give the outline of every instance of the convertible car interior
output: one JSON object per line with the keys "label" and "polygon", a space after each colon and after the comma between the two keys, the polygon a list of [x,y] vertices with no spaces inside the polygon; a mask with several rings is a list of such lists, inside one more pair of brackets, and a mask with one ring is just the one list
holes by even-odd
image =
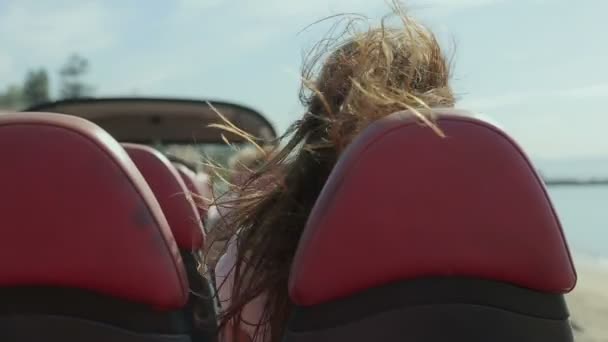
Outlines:
{"label": "convertible car interior", "polygon": [[[299,244],[289,280],[289,294],[295,308],[283,340],[287,342],[363,341],[573,342],[573,336],[564,295],[574,288],[577,276],[560,223],[541,178],[518,144],[500,129],[463,112],[438,110],[438,124],[447,136],[442,139],[403,111],[379,120],[359,135],[340,158],[311,213]],[[219,102],[135,98],[70,100],[44,104],[26,111],[0,115],[0,148],[4,154],[0,175],[0,210],[2,237],[0,244],[0,341],[184,342],[216,341],[219,311],[214,281],[206,274],[202,256],[206,241],[205,218],[215,190],[212,175],[194,161],[167,153],[169,147],[189,147],[202,154],[226,151],[225,139],[237,145],[247,143],[242,137],[212,127],[222,121],[216,110],[238,127],[265,142],[278,137],[272,125],[259,113],[247,107]]]}

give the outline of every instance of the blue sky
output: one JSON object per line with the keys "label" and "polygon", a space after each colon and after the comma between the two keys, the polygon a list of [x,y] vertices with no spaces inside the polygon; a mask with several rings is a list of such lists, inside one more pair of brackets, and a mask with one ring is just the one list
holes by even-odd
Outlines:
{"label": "blue sky", "polygon": [[[376,18],[388,10],[384,0],[177,0],[173,1],[135,0],[0,0],[0,89],[12,82],[20,82],[28,68],[44,66],[55,75],[62,62],[73,52],[79,52],[90,60],[92,68],[86,79],[96,87],[97,95],[156,95],[230,100],[251,106],[263,112],[281,131],[303,112],[297,101],[298,75],[303,51],[324,34],[323,24],[299,35],[300,30],[317,19],[340,12],[358,12]],[[533,157],[545,159],[608,158],[608,109],[604,104],[608,98],[608,44],[604,36],[608,31],[608,0],[418,0],[405,2],[412,10],[412,14],[430,26],[439,35],[447,50],[455,50],[454,89],[460,96],[459,107],[483,113],[516,138]]]}

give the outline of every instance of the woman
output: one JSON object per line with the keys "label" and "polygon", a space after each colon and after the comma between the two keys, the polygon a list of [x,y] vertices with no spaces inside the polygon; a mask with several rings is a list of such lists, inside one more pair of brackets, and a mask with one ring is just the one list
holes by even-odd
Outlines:
{"label": "woman", "polygon": [[[226,221],[226,229],[240,228],[232,238],[226,253],[217,265],[216,278],[222,304],[221,328],[225,340],[239,340],[236,336],[254,341],[280,342],[291,308],[287,285],[292,260],[308,215],[338,158],[353,138],[373,121],[400,110],[408,110],[425,124],[441,135],[430,114],[430,107],[452,107],[455,101],[449,85],[449,66],[433,33],[405,14],[396,4],[393,12],[402,20],[399,28],[389,28],[384,25],[361,32],[352,32],[352,23],[348,25],[349,33],[345,40],[335,42],[321,68],[317,68],[317,62],[323,60],[322,56],[315,58],[304,70],[302,99],[307,108],[303,118],[294,124],[287,135],[289,139],[281,150],[255,174],[234,204],[236,208]],[[281,168],[284,181],[264,190],[254,186],[255,179]],[[323,40],[323,49],[327,49],[327,40]]]}

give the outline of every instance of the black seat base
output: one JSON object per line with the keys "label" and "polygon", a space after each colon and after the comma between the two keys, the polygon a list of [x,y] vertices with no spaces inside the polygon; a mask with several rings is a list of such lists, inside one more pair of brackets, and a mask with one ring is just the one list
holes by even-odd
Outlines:
{"label": "black seat base", "polygon": [[573,338],[568,312],[563,295],[542,293],[502,283],[476,279],[452,278],[435,278],[401,282],[363,292],[348,298],[310,307],[296,307],[284,338],[284,342],[306,342],[341,341],[358,342],[381,341],[385,342],[410,341],[439,342],[451,341],[482,342],[537,342],[541,341],[572,342]]}
{"label": "black seat base", "polygon": [[147,334],[137,333],[105,324],[72,317],[40,315],[11,315],[0,317],[0,330],[3,342],[39,342],[78,342],[82,341],[95,342],[191,342],[189,335],[177,335]]}
{"label": "black seat base", "polygon": [[[16,287],[12,288],[0,288],[0,320],[9,317],[31,317],[35,316],[44,317],[70,317],[108,325],[138,333],[149,334],[164,334],[168,335],[179,334],[190,334],[192,330],[189,313],[184,310],[166,311],[160,311],[143,304],[131,302],[80,289],[47,287]],[[4,332],[0,330],[0,336]]]}
{"label": "black seat base", "polygon": [[0,330],[3,342],[27,342],[31,341],[50,342],[78,342],[82,341],[93,342],[191,342],[189,335],[174,335],[138,333],[102,323],[71,317],[44,315],[9,315],[0,317]]}
{"label": "black seat base", "polygon": [[325,342],[347,341],[351,342],[366,341],[400,342],[407,341],[442,342],[450,341],[459,342],[540,342],[544,341],[563,342],[572,342],[573,338],[569,320],[551,320],[538,318],[489,307],[459,304],[447,305],[438,304],[426,306],[419,306],[391,311],[373,316],[362,320],[332,328],[306,332],[288,331],[283,341],[296,342],[308,342],[312,341]]}

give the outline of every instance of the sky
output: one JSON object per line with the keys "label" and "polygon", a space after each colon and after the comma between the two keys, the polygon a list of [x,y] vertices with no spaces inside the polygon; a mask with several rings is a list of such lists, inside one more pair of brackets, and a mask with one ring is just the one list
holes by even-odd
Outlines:
{"label": "sky", "polygon": [[[0,90],[12,83],[20,83],[29,68],[46,67],[51,74],[55,91],[57,87],[57,71],[70,54],[77,52],[90,60],[91,69],[85,80],[95,86],[96,96],[123,96],[127,95],[217,99],[232,101],[250,106],[262,112],[281,132],[304,111],[298,102],[299,70],[304,52],[325,34],[328,24],[320,24],[301,32],[307,25],[330,15],[347,12],[366,14],[375,23],[389,8],[384,0],[173,0],[0,0]],[[608,159],[608,109],[603,105],[608,97],[608,21],[604,20],[608,9],[607,0],[416,0],[404,2],[412,14],[430,27],[438,36],[447,52],[454,55],[453,88],[459,96],[457,107],[479,113],[511,134],[533,158],[552,160]]]}

